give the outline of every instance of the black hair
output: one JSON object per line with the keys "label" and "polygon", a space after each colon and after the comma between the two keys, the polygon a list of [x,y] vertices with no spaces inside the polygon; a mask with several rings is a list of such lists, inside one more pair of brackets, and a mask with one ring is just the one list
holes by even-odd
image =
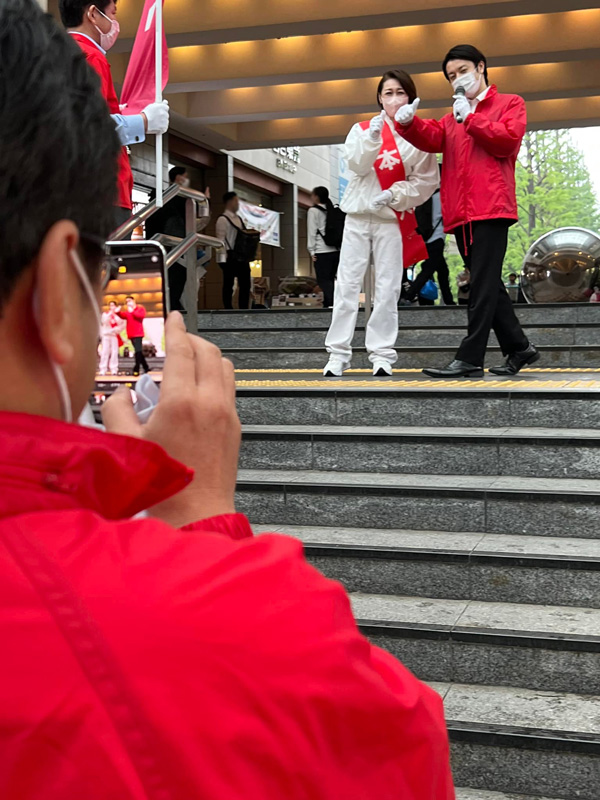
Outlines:
{"label": "black hair", "polygon": [[67,219],[74,222],[82,235],[81,252],[91,277],[95,278],[100,267],[102,251],[98,244],[91,246],[91,241],[105,239],[113,228],[118,154],[120,150],[114,124],[100,91],[100,79],[88,65],[81,49],[34,0],[3,0],[0,4],[0,231],[0,308],[10,295],[18,279],[34,259],[48,230],[59,220]]}
{"label": "black hair", "polygon": [[174,166],[169,172],[169,179],[171,183],[175,182],[175,178],[179,176],[183,175],[187,173],[187,168],[180,166]]}
{"label": "black hair", "polygon": [[443,62],[442,67],[446,79],[449,80],[447,72],[447,64],[453,60],[464,60],[473,62],[476,67],[482,62],[484,63],[484,74],[486,85],[489,85],[487,65],[487,60],[483,53],[475,47],[471,45],[459,45],[452,48],[447,54]]}
{"label": "black hair", "polygon": [[237,197],[238,197],[237,193],[233,191],[227,191],[223,196],[222,200],[224,204],[226,204],[233,199]]}
{"label": "black hair", "polygon": [[508,278],[513,277],[517,278],[518,277],[516,273],[512,272],[510,272]]}
{"label": "black hair", "polygon": [[409,103],[413,103],[417,96],[417,91],[416,86],[411,76],[406,71],[399,69],[393,69],[384,73],[378,85],[377,92],[377,103],[382,110],[383,108],[380,97],[386,82],[393,79],[398,81],[407,94],[409,99]]}
{"label": "black hair", "polygon": [[80,26],[83,22],[85,10],[94,4],[100,11],[104,11],[112,0],[94,0],[94,3],[89,0],[59,0],[59,7],[61,19],[65,28],[75,28]]}
{"label": "black hair", "polygon": [[130,299],[135,302],[136,302],[134,297],[132,296],[128,296],[124,299],[126,299],[126,301]]}
{"label": "black hair", "polygon": [[318,197],[319,203],[323,205],[329,210],[334,207],[330,197],[329,191],[326,187],[320,186],[314,188],[311,193]]}

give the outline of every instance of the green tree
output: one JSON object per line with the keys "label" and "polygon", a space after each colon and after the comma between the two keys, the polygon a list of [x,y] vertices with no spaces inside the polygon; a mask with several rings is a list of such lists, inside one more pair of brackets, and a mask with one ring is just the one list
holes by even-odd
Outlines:
{"label": "green tree", "polygon": [[[525,254],[539,236],[556,228],[570,225],[587,228],[600,233],[600,207],[583,154],[573,141],[569,130],[529,131],[525,136],[516,167],[516,181],[519,222],[510,228],[508,248],[503,271],[505,279],[511,271],[519,274]],[[450,268],[452,288],[455,292],[455,277],[462,269],[462,260],[457,255],[448,255],[447,260]]]}
{"label": "green tree", "polygon": [[568,130],[526,132],[517,163],[516,172],[517,199],[519,210],[519,221],[510,231],[508,248],[504,266],[504,273],[519,272],[526,252],[538,237],[555,228],[571,225],[600,230],[600,211],[589,172],[582,153],[574,143]]}

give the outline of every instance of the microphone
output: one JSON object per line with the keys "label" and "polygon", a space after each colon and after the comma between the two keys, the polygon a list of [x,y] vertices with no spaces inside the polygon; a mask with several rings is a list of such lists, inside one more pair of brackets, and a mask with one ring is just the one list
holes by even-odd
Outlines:
{"label": "microphone", "polygon": [[[455,95],[466,97],[466,92],[464,87],[463,86],[459,86],[455,91]],[[464,120],[461,115],[457,115],[456,120],[459,124],[463,124]]]}

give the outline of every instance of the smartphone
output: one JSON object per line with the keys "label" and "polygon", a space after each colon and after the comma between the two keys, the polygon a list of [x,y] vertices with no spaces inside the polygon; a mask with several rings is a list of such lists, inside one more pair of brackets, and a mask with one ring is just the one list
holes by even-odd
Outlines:
{"label": "smartphone", "polygon": [[164,325],[169,309],[168,273],[166,269],[166,252],[160,242],[151,241],[122,241],[108,242],[106,246],[108,275],[103,297],[101,339],[99,348],[96,390],[98,403],[117,386],[125,383],[133,387],[138,377],[146,372],[150,373],[153,379],[160,381],[165,356]]}

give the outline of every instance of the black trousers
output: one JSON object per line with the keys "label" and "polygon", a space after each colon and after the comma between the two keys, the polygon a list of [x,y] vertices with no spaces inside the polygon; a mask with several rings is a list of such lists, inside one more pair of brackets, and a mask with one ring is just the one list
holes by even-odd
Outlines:
{"label": "black trousers", "polygon": [[132,337],[131,340],[134,347],[135,355],[135,359],[134,374],[139,374],[142,369],[146,372],[150,371],[147,363],[143,354],[142,345],[143,341],[143,337]]}
{"label": "black trousers", "polygon": [[455,231],[456,240],[462,258],[470,273],[470,294],[468,310],[468,331],[459,348],[456,358],[474,365],[483,365],[490,332],[494,330],[504,356],[527,349],[529,342],[519,322],[501,277],[502,267],[507,248],[509,220],[492,220],[478,221]]}
{"label": "black trousers", "polygon": [[[114,231],[123,224],[129,220],[133,213],[132,209],[123,208],[125,207],[115,206],[113,209],[114,213],[113,217],[114,221]],[[125,238],[127,239],[131,239],[131,235]]]}
{"label": "black trousers", "polygon": [[419,296],[420,292],[428,280],[432,279],[436,272],[442,297],[446,305],[454,305],[455,303],[449,281],[449,269],[444,256],[445,241],[442,237],[426,245],[429,257],[421,266],[420,272],[410,288],[406,291],[406,299],[412,301]]}
{"label": "black trousers", "polygon": [[334,302],[334,287],[340,259],[340,254],[338,250],[337,252],[321,253],[316,253],[316,259],[314,263],[316,277],[319,286],[323,292],[324,296],[323,304],[325,308],[332,307]]}
{"label": "black trousers", "polygon": [[250,296],[251,274],[249,262],[242,262],[235,259],[229,252],[226,263],[220,265],[223,272],[223,286],[222,295],[223,305],[225,309],[233,309],[232,298],[235,277],[238,281],[239,293],[239,309],[248,309],[249,305]]}

